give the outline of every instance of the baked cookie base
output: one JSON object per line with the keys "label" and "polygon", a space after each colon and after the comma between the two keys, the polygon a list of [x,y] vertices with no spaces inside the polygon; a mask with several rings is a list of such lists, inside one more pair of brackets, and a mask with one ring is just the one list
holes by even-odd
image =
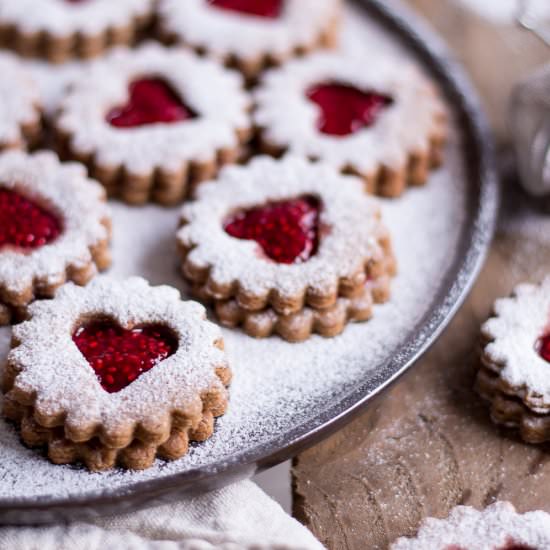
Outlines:
{"label": "baked cookie base", "polygon": [[62,160],[75,160],[85,165],[91,177],[101,183],[105,188],[109,198],[117,198],[130,205],[136,206],[152,202],[165,206],[173,206],[179,204],[187,198],[192,197],[196,188],[200,183],[214,178],[223,166],[241,161],[245,155],[245,144],[249,141],[252,131],[248,129],[237,130],[238,147],[218,150],[212,160],[183,162],[177,170],[168,170],[160,166],[148,173],[137,173],[129,166],[122,165],[110,166],[104,165],[99,162],[94,153],[84,153],[72,147],[72,136],[65,134],[58,128],[54,126],[55,140],[55,147]]}
{"label": "baked cookie base", "polygon": [[199,285],[191,290],[194,297],[212,306],[217,317],[221,324],[230,328],[240,328],[248,335],[255,338],[265,338],[276,335],[287,341],[295,343],[305,341],[314,334],[327,338],[334,337],[342,333],[347,325],[352,322],[366,322],[372,317],[374,304],[382,304],[389,300],[391,293],[391,278],[396,274],[396,261],[391,253],[385,260],[380,274],[366,282],[359,291],[349,297],[337,297],[335,303],[325,308],[314,308],[307,306],[296,312],[289,314],[281,314],[270,307],[257,311],[251,311],[241,307],[236,299],[216,301],[210,298]]}
{"label": "baked cookie base", "polygon": [[117,46],[131,45],[135,43],[142,33],[152,23],[152,16],[137,17],[127,25],[118,27],[111,27],[95,35],[85,35],[81,33],[75,33],[68,35],[60,36],[45,32],[38,32],[30,33],[12,25],[0,25],[0,48],[13,50],[21,56],[27,58],[39,58],[55,64],[63,63],[75,58],[88,59],[100,56],[109,48]]}
{"label": "baked cookie base", "polygon": [[[245,292],[238,283],[226,286],[217,285],[209,276],[209,270],[201,266],[197,266],[187,259],[192,249],[186,249],[180,241],[180,254],[183,259],[182,266],[182,273],[185,279],[189,282],[195,297],[199,300],[208,304],[228,302],[234,300],[238,307],[248,312],[260,312],[271,309],[280,316],[287,316],[300,312],[307,307],[317,310],[325,310],[335,306],[339,298],[355,298],[363,294],[365,285],[369,280],[374,281],[385,275],[394,275],[396,271],[396,264],[389,235],[385,234],[379,238],[378,243],[382,251],[381,257],[370,261],[364,268],[353,277],[340,279],[337,291],[324,294],[314,293],[307,291],[295,296],[281,296],[275,289],[266,295],[259,296]],[[182,226],[186,224],[183,220]]]}
{"label": "baked cookie base", "polygon": [[538,444],[550,441],[550,410],[545,414],[531,410],[525,402],[518,396],[513,394],[511,388],[505,384],[496,372],[483,365],[478,372],[475,385],[475,389],[480,396],[490,404],[491,419],[497,424],[517,430],[521,438],[527,443]]}
{"label": "baked cookie base", "polygon": [[[235,54],[228,54],[220,60],[226,67],[238,70],[250,86],[255,84],[259,76],[264,70],[281,65],[290,59],[296,57],[302,57],[321,49],[333,49],[338,45],[341,25],[341,15],[339,14],[328,21],[327,25],[312,42],[295,46],[283,53],[265,53],[249,57],[242,57]],[[200,55],[210,55],[207,47],[203,45],[197,46],[186,41],[180,36],[165,29],[159,24],[157,31],[158,38],[167,45],[182,45],[191,49]]]}
{"label": "baked cookie base", "polygon": [[[121,434],[120,441],[105,441],[100,429],[92,434],[74,432],[68,433],[68,428],[53,418],[37,418],[32,405],[25,405],[12,398],[9,392],[15,378],[13,371],[8,368],[4,378],[4,391],[9,393],[4,398],[3,413],[5,417],[13,421],[20,429],[22,441],[30,448],[46,448],[48,457],[53,464],[73,464],[82,463],[91,471],[103,471],[117,466],[133,470],[141,470],[149,468],[158,457],[167,460],[175,460],[185,455],[188,451],[190,441],[203,442],[213,434],[215,418],[223,415],[226,411],[228,404],[226,393],[207,393],[202,396],[203,404],[202,414],[195,418],[173,415],[171,425],[165,430],[154,433],[145,432],[137,427],[132,434]],[[231,379],[231,371],[226,368],[215,371],[224,385],[228,386]]]}
{"label": "baked cookie base", "polygon": [[361,322],[368,321],[372,316],[372,306],[376,303],[383,303],[389,299],[390,291],[390,277],[385,276],[366,285],[363,294],[353,298],[338,298],[334,305],[325,309],[315,309],[307,307],[296,313],[289,315],[279,315],[271,308],[258,312],[249,312],[239,307],[235,300],[224,302],[217,302],[214,306],[216,314],[222,325],[232,328],[241,327],[246,334],[255,338],[265,338],[276,334],[288,342],[299,342],[308,340],[314,333],[326,338],[334,337],[342,333],[347,325],[352,322]]}
{"label": "baked cookie base", "polygon": [[84,286],[99,272],[107,270],[111,264],[111,255],[109,246],[112,230],[111,219],[105,218],[101,222],[108,231],[108,237],[90,249],[91,259],[90,263],[77,267],[68,267],[63,277],[53,282],[49,280],[47,284],[43,281],[37,280],[32,285],[20,292],[16,293],[10,292],[0,285],[0,326],[22,322],[26,317],[26,309],[35,300],[53,298],[57,290],[66,283],[70,281],[80,286]]}
{"label": "baked cookie base", "polygon": [[[380,165],[376,171],[369,173],[364,172],[352,165],[345,166],[341,171],[345,174],[358,176],[364,181],[365,189],[367,193],[389,198],[395,198],[401,196],[408,187],[417,187],[425,185],[429,178],[431,171],[441,166],[444,159],[444,153],[447,141],[446,122],[446,116],[439,121],[442,131],[429,137],[429,148],[427,152],[410,152],[406,163],[400,167],[393,167]],[[287,152],[286,148],[269,141],[259,128],[259,147],[262,153],[278,158],[282,157]],[[319,160],[313,158],[309,160]]]}

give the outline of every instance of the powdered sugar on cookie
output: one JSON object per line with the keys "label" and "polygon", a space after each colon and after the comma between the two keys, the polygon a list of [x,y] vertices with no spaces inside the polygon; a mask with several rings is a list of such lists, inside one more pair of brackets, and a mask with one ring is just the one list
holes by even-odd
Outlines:
{"label": "powdered sugar on cookie", "polygon": [[[35,415],[42,417],[65,417],[64,425],[86,432],[96,428],[108,437],[115,437],[121,431],[127,431],[131,434],[136,426],[141,425],[149,432],[155,432],[159,426],[170,426],[172,414],[177,411],[188,417],[201,417],[203,406],[201,395],[207,391],[226,391],[216,372],[217,368],[227,368],[224,352],[220,348],[221,332],[217,326],[207,321],[205,309],[195,302],[182,302],[178,291],[170,287],[150,287],[144,279],[134,278],[119,282],[103,278],[94,280],[86,289],[69,284],[59,290],[54,300],[35,303],[30,308],[30,320],[14,328],[14,337],[17,344],[8,357],[8,363],[17,373],[13,387],[6,397],[20,401],[19,396],[34,396]],[[101,386],[93,370],[73,342],[73,335],[82,323],[96,318],[113,320],[126,329],[149,324],[162,324],[172,331],[177,339],[177,350],[156,368],[143,374],[124,389],[115,393],[108,393]]]}
{"label": "powdered sugar on cookie", "polygon": [[[346,278],[353,280],[359,276],[365,277],[365,266],[372,260],[383,260],[384,254],[378,242],[387,232],[380,220],[380,213],[378,203],[364,194],[361,182],[357,178],[340,175],[326,164],[314,164],[298,158],[288,157],[280,161],[265,157],[257,157],[244,167],[229,167],[224,169],[217,181],[204,184],[199,188],[196,201],[184,206],[182,213],[183,226],[178,235],[179,242],[187,252],[185,262],[192,269],[210,269],[209,278],[212,287],[239,287],[244,294],[268,297],[273,290],[283,297],[281,301],[290,301],[309,292],[315,295],[332,294],[337,295],[340,280]],[[318,250],[309,260],[302,263],[286,264],[276,263],[265,256],[255,241],[232,238],[224,229],[224,223],[228,216],[238,210],[265,205],[271,202],[293,199],[306,195],[316,196],[321,202],[320,219],[321,237]],[[212,296],[223,299],[229,296]]]}
{"label": "powdered sugar on cookie", "polygon": [[0,149],[4,147],[24,147],[27,131],[39,128],[40,122],[40,96],[38,88],[30,75],[14,56],[2,52],[0,56],[0,73],[2,77],[0,81]]}
{"label": "powdered sugar on cookie", "polygon": [[61,164],[54,153],[42,152],[32,155],[21,152],[8,152],[0,156],[0,188],[13,191],[47,206],[60,219],[62,228],[60,235],[53,242],[24,253],[16,248],[5,247],[0,250],[0,291],[9,295],[21,294],[36,284],[41,286],[62,284],[70,272],[86,268],[95,269],[93,249],[106,245],[109,238],[110,216],[103,189],[95,182],[87,178],[85,168],[77,164]]}
{"label": "powdered sugar on cookie", "polygon": [[[390,62],[378,53],[376,57],[344,57],[338,54],[319,54],[300,60],[295,60],[280,68],[267,73],[255,95],[257,106],[255,113],[255,122],[262,129],[265,140],[292,153],[311,158],[319,158],[340,169],[351,166],[362,174],[369,174],[377,171],[380,166],[403,167],[413,152],[429,157],[431,138],[444,134],[445,109],[432,84],[423,77],[417,68],[409,65]],[[315,85],[331,82],[345,83],[361,90],[372,91],[389,96],[393,102],[380,115],[373,125],[346,136],[334,136],[321,133],[318,128],[319,107],[307,98],[307,90]]]}
{"label": "powdered sugar on cookie", "polygon": [[63,0],[0,0],[0,22],[4,25],[12,25],[28,34],[44,32],[58,36],[66,36],[78,32],[87,35],[97,35],[112,27],[124,27],[130,23],[136,18],[147,16],[152,8],[152,0],[100,0],[73,3]]}
{"label": "powdered sugar on cookie", "polygon": [[495,304],[495,315],[482,326],[482,333],[489,342],[483,351],[489,361],[485,361],[487,367],[497,371],[501,379],[514,389],[514,393],[522,398],[531,410],[546,414],[550,408],[550,370],[548,362],[542,358],[537,349],[537,342],[550,330],[550,276],[539,285],[523,284],[516,287],[513,296],[497,300]]}
{"label": "powdered sugar on cookie", "polygon": [[511,504],[506,502],[498,502],[480,512],[471,507],[459,506],[453,509],[446,520],[430,518],[424,521],[416,537],[408,539],[400,538],[391,546],[391,550],[506,550],[510,548],[521,548],[537,550],[550,547],[550,517],[546,512],[538,511],[519,514]]}
{"label": "powdered sugar on cookie", "polygon": [[273,18],[264,18],[247,15],[214,6],[206,0],[188,0],[184,2],[177,0],[160,0],[159,9],[160,23],[165,32],[177,37],[182,41],[194,47],[201,47],[220,59],[224,60],[227,56],[234,55],[239,57],[256,59],[268,55],[275,59],[288,57],[298,48],[310,48],[314,46],[323,32],[331,25],[335,25],[340,13],[341,0],[286,0],[280,16]]}
{"label": "powdered sugar on cookie", "polygon": [[[57,124],[58,131],[69,137],[71,149],[82,154],[93,154],[97,165],[109,167],[124,166],[129,173],[149,175],[159,166],[176,171],[180,170],[183,163],[193,160],[215,162],[218,149],[236,149],[239,145],[239,130],[247,130],[250,125],[248,114],[250,101],[242,86],[241,76],[211,61],[198,58],[194,54],[178,49],[168,49],[151,43],[136,50],[118,49],[105,59],[94,64],[73,85],[70,92],[62,103]],[[196,118],[170,124],[151,124],[129,128],[116,128],[105,117],[112,108],[127,103],[130,85],[135,79],[149,76],[161,78],[171,85],[183,101],[197,114]]]}

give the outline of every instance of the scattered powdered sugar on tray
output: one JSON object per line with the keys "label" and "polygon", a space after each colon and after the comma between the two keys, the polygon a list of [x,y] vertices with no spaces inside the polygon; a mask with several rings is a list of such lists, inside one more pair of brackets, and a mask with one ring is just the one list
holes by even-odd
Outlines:
{"label": "scattered powdered sugar on tray", "polygon": [[[84,497],[102,492],[128,488],[132,483],[163,477],[201,467],[215,468],[222,462],[238,462],[240,456],[258,446],[288,440],[289,434],[301,425],[316,417],[330,405],[335,405],[366,380],[399,351],[415,329],[417,324],[431,309],[433,298],[455,259],[456,251],[464,227],[467,184],[460,142],[452,134],[445,168],[434,173],[426,187],[409,190],[401,199],[382,203],[384,223],[391,229],[400,274],[394,279],[392,297],[388,304],[376,307],[374,318],[368,323],[349,326],[340,337],[325,340],[317,336],[302,344],[290,344],[279,339],[255,340],[237,331],[224,330],[227,351],[234,373],[228,413],[217,422],[214,436],[207,442],[193,446],[187,456],[170,464],[158,460],[151,469],[141,472],[116,471],[91,474],[80,468],[51,465],[39,452],[25,449],[13,427],[0,420],[0,499],[18,500]],[[184,291],[184,283],[178,274],[175,238],[179,209],[164,209],[154,206],[133,209],[116,202],[113,206],[114,234],[114,265],[109,274],[120,278],[136,274],[146,278],[153,284],[170,284]],[[385,48],[389,40],[378,32],[353,23],[357,30],[374,40],[378,48]],[[0,360],[5,353],[9,342],[9,329],[0,330]]]}

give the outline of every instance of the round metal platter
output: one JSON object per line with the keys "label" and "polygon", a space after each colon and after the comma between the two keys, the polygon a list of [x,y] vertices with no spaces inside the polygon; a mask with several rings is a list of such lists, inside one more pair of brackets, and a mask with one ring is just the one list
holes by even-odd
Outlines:
{"label": "round metal platter", "polygon": [[[346,6],[345,36],[350,48],[366,48],[395,56],[396,64],[405,57],[423,66],[425,72],[438,84],[449,105],[452,129],[446,166],[433,176],[426,188],[412,190],[396,201],[384,201],[383,214],[395,241],[400,270],[390,304],[378,307],[372,322],[351,327],[333,342],[316,337],[309,342],[295,346],[278,341],[255,341],[227,330],[226,341],[235,372],[230,412],[217,423],[215,436],[207,443],[193,446],[188,456],[171,464],[159,461],[147,472],[89,473],[78,467],[52,466],[42,454],[24,448],[12,426],[0,425],[0,524],[31,524],[88,518],[168,502],[185,494],[220,487],[287,459],[337,430],[372,403],[374,399],[423,355],[455,314],[476,278],[493,235],[499,203],[499,190],[490,137],[474,91],[458,65],[454,64],[443,42],[400,3],[377,0],[355,0]],[[175,269],[173,236],[178,210],[164,210],[153,206],[138,210],[113,204],[115,227],[115,276],[143,275],[156,284],[167,283],[182,287]],[[0,357],[8,350],[9,328],[0,333]]]}

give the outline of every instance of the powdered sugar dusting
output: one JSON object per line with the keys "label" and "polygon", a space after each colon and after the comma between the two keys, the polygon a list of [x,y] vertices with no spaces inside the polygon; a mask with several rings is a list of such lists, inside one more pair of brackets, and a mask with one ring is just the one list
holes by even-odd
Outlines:
{"label": "powdered sugar dusting", "polygon": [[[188,261],[194,265],[211,267],[210,278],[218,285],[230,285],[238,281],[245,292],[257,296],[263,296],[275,289],[282,295],[291,299],[304,294],[308,288],[319,294],[336,294],[340,278],[352,278],[358,273],[363,273],[369,259],[380,259],[383,253],[377,241],[386,230],[379,220],[379,208],[376,201],[364,193],[363,183],[357,178],[341,175],[328,165],[308,162],[298,158],[290,157],[277,161],[269,157],[257,157],[245,167],[231,166],[223,170],[218,181],[201,185],[196,201],[184,206],[181,217],[188,222],[178,233],[179,240],[190,250]],[[305,195],[315,196],[321,200],[320,224],[327,234],[322,240],[318,252],[306,262],[287,265],[266,260],[259,252],[256,242],[235,239],[224,231],[224,221],[233,212],[277,201],[293,199]]]}
{"label": "powdered sugar dusting", "polygon": [[[62,103],[57,125],[66,134],[72,136],[72,149],[85,153],[95,152],[98,164],[109,166],[126,166],[135,173],[148,174],[158,166],[176,171],[187,161],[215,161],[217,150],[226,148],[233,149],[239,146],[237,132],[250,126],[248,111],[251,101],[243,89],[242,78],[236,73],[224,68],[213,61],[199,58],[192,53],[179,49],[164,48],[156,43],[149,43],[135,50],[117,48],[105,59],[89,65],[73,83],[71,89]],[[168,125],[157,124],[121,129],[114,127],[106,120],[105,113],[115,106],[125,104],[128,98],[128,88],[132,80],[154,74],[170,83],[189,107],[199,115],[193,119]]]}
{"label": "powdered sugar dusting", "polygon": [[459,506],[453,509],[447,519],[438,519],[430,518],[424,521],[416,538],[409,539],[401,538],[391,546],[391,550],[443,550],[448,549],[505,550],[512,544],[541,549],[550,547],[550,515],[542,511],[529,512],[524,514],[518,514],[512,504],[505,502],[498,502],[480,512],[471,507]]}
{"label": "powdered sugar dusting", "polygon": [[[261,445],[288,442],[289,434],[313,418],[329,404],[337,404],[358,386],[376,375],[377,369],[400,351],[419,323],[430,310],[436,293],[449,273],[464,227],[467,184],[461,141],[452,133],[444,168],[434,173],[425,188],[412,189],[403,197],[394,201],[382,200],[383,219],[390,230],[400,270],[393,284],[391,302],[377,307],[373,319],[366,324],[348,326],[341,336],[327,340],[315,336],[301,344],[290,344],[275,338],[259,341],[250,338],[237,331],[223,330],[229,360],[234,372],[228,413],[217,421],[215,433],[209,441],[193,446],[186,457],[171,463],[158,462],[145,472],[114,472],[91,474],[78,468],[51,465],[40,453],[26,449],[11,426],[0,420],[0,498],[13,499],[84,497],[93,493],[124,488],[133,483],[157,478],[202,467],[214,468],[222,461],[238,463],[242,455]],[[113,203],[114,233],[114,264],[110,275],[118,278],[138,274],[148,279],[152,284],[167,284],[186,290],[179,275],[175,236],[180,208],[167,210],[151,205],[137,209]],[[408,56],[374,25],[354,19],[345,21],[354,37],[345,36],[357,48],[382,48],[400,62]],[[10,330],[4,328],[0,333],[0,345],[5,352]]]}
{"label": "powdered sugar dusting", "polygon": [[0,146],[18,144],[23,145],[22,125],[37,125],[40,121],[39,107],[41,102],[38,89],[29,73],[18,63],[16,57],[6,53],[0,53],[0,73],[2,77],[0,81]]}
{"label": "powdered sugar dusting", "polygon": [[531,409],[542,414],[547,413],[550,406],[550,374],[547,361],[540,356],[536,348],[536,342],[545,333],[550,321],[550,277],[546,277],[540,285],[523,284],[515,287],[514,296],[497,300],[495,304],[495,315],[483,324],[483,333],[492,340],[485,348],[485,353],[498,367],[499,375],[511,386],[515,388]]}
{"label": "powdered sugar dusting", "polygon": [[152,0],[100,0],[75,4],[57,0],[0,0],[0,21],[4,24],[11,24],[29,33],[38,33],[44,31],[57,36],[67,36],[77,32],[81,32],[86,35],[97,35],[112,27],[124,27],[133,22],[135,18],[147,16],[152,11]]}
{"label": "powdered sugar dusting", "polygon": [[[202,411],[201,393],[210,389],[223,387],[215,372],[216,367],[226,367],[224,352],[214,345],[221,337],[221,332],[217,326],[207,321],[205,309],[195,302],[182,302],[178,291],[168,286],[150,287],[144,279],[135,277],[119,282],[104,277],[93,281],[85,288],[69,284],[60,289],[54,300],[37,302],[30,306],[31,320],[15,327],[13,333],[21,344],[11,352],[8,359],[19,370],[14,387],[28,395],[36,393],[35,409],[45,416],[66,414],[66,424],[87,430],[101,424],[106,435],[115,437],[117,433],[131,429],[138,424],[160,423],[168,426],[173,411],[198,414]],[[178,340],[178,350],[157,368],[145,373],[121,391],[110,393],[103,390],[94,372],[73,342],[72,336],[82,318],[94,318],[94,316],[107,317],[126,329],[149,324],[163,324],[173,331]]]}
{"label": "powdered sugar dusting", "polygon": [[182,41],[196,47],[205,47],[209,53],[222,59],[231,54],[247,59],[256,59],[266,54],[287,56],[295,49],[300,46],[308,47],[316,42],[319,36],[338,15],[341,4],[341,0],[286,0],[284,10],[279,18],[266,20],[258,17],[250,17],[214,7],[203,0],[160,0],[159,7],[160,20],[163,28],[179,37]]}
{"label": "powdered sugar dusting", "polygon": [[[389,62],[385,55],[366,55],[364,50],[362,55],[348,55],[323,53],[292,61],[280,68],[274,69],[267,73],[255,95],[258,104],[255,113],[255,123],[263,129],[263,135],[267,141],[302,156],[320,158],[340,169],[351,165],[365,175],[375,172],[381,164],[397,168],[404,165],[412,152],[428,155],[431,137],[444,134],[444,127],[441,123],[445,110],[432,85],[414,66],[403,63],[396,64]],[[324,82],[342,82],[363,90],[367,90],[388,95],[394,102],[386,109],[373,126],[344,137],[322,134],[317,127],[319,108],[307,98],[307,89]]]}
{"label": "powdered sugar dusting", "polygon": [[0,286],[11,292],[21,292],[32,286],[35,280],[47,281],[51,284],[64,280],[67,267],[83,268],[92,262],[91,247],[107,240],[109,232],[102,222],[109,219],[109,211],[105,199],[105,192],[101,186],[88,178],[84,167],[74,163],[61,164],[55,154],[50,152],[42,152],[32,155],[16,151],[4,153],[0,157],[0,187],[21,192],[30,198],[47,204],[62,221],[63,229],[61,234],[54,242],[25,254],[7,248],[0,251]]}

